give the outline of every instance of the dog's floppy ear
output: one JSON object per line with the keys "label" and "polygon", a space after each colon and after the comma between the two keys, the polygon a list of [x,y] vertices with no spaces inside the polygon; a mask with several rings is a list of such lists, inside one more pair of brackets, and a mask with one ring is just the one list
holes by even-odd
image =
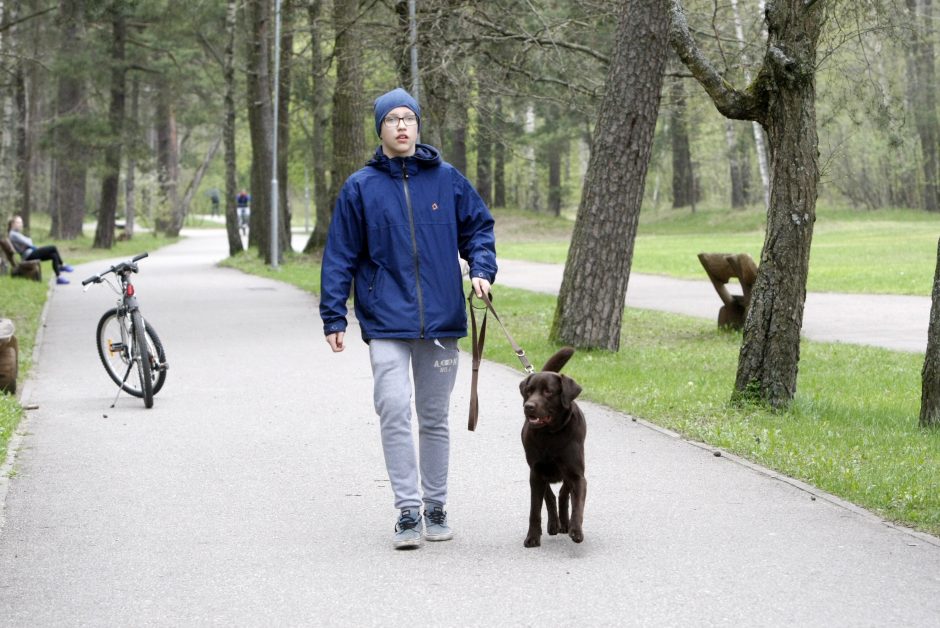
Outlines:
{"label": "dog's floppy ear", "polygon": [[569,407],[571,402],[582,392],[582,387],[574,380],[564,375],[558,374],[561,380],[562,390],[562,396],[565,407]]}
{"label": "dog's floppy ear", "polygon": [[526,388],[530,379],[531,379],[532,375],[530,374],[521,381],[519,386],[520,392],[524,399],[526,396]]}

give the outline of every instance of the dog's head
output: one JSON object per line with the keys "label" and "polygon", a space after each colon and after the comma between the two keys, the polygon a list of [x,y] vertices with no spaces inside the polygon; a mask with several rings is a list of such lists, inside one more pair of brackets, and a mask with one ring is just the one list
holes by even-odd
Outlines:
{"label": "dog's head", "polygon": [[537,429],[552,427],[560,428],[570,415],[573,403],[582,390],[581,386],[573,379],[557,372],[564,365],[574,352],[571,348],[564,348],[547,361],[543,371],[530,374],[520,384],[520,391],[524,400],[523,408],[528,425]]}

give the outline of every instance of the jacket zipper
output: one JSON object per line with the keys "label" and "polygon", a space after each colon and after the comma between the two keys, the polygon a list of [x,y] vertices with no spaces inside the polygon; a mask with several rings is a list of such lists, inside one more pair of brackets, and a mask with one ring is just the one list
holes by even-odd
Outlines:
{"label": "jacket zipper", "polygon": [[404,159],[402,160],[403,180],[403,186],[406,205],[408,212],[410,231],[413,249],[412,251],[416,280],[416,285],[419,315],[420,330],[419,337],[423,339],[425,334],[425,326],[423,300],[423,295],[421,286],[419,262],[413,207],[409,188],[407,166]]}

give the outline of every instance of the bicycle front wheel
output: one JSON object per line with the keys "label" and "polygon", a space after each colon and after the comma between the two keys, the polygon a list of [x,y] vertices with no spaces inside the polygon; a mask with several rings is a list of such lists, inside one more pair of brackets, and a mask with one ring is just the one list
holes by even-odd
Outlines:
{"label": "bicycle front wheel", "polygon": [[[133,325],[129,315],[118,315],[118,310],[114,308],[105,313],[100,319],[96,334],[99,356],[106,371],[111,379],[126,392],[140,398],[144,397],[144,385],[140,373],[143,369],[136,366],[132,358],[132,348],[134,336]],[[157,393],[162,387],[166,377],[166,361],[163,347],[151,325],[144,320],[143,327],[145,340],[142,344],[147,347],[147,353],[152,395]]]}
{"label": "bicycle front wheel", "polygon": [[153,404],[153,384],[151,358],[148,346],[143,318],[138,310],[133,310],[131,314],[132,327],[134,334],[131,353],[132,358],[136,364],[139,380],[142,384],[142,395],[146,408],[151,408]]}

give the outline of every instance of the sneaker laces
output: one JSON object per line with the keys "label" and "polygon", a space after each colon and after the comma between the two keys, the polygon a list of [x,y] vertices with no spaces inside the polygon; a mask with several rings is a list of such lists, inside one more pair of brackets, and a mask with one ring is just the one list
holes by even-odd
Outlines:
{"label": "sneaker laces", "polygon": [[438,525],[444,525],[446,522],[446,512],[440,508],[436,508],[429,512],[425,510],[425,515],[433,524]]}
{"label": "sneaker laces", "polygon": [[416,528],[418,524],[418,520],[411,517],[411,516],[401,515],[396,526],[396,531],[400,531],[412,529]]}

